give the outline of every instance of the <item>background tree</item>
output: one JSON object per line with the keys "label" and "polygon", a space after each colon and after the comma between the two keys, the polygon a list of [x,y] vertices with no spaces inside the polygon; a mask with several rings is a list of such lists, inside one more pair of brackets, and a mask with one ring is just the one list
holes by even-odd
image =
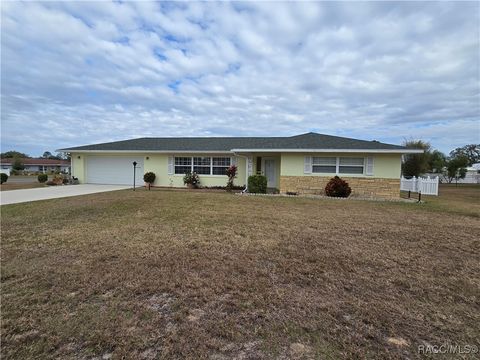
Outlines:
{"label": "background tree", "polygon": [[24,153],[19,152],[14,150],[12,150],[0,154],[0,157],[3,158],[30,158],[30,156]]}
{"label": "background tree", "polygon": [[429,167],[429,162],[431,147],[429,143],[422,140],[409,140],[404,142],[404,146],[410,149],[420,149],[424,150],[424,153],[418,154],[408,154],[403,157],[402,168],[402,175],[408,177],[415,176],[417,177],[427,172]]}
{"label": "background tree", "polygon": [[47,151],[45,151],[42,156],[42,157],[46,159],[51,159],[60,160],[62,159],[62,155],[61,157],[60,153],[57,153],[57,155],[53,155],[51,152]]}
{"label": "background tree", "polygon": [[25,169],[24,163],[23,163],[19,157],[15,157],[13,162],[12,165],[12,170],[19,171],[21,171]]}
{"label": "background tree", "polygon": [[442,173],[447,161],[447,156],[438,150],[434,150],[430,155],[428,161],[428,169],[430,172],[437,173]]}
{"label": "background tree", "polygon": [[470,166],[476,163],[480,162],[480,144],[471,144],[461,147],[457,148],[449,153],[451,158],[455,158],[461,155],[465,156],[468,160],[468,162],[467,166]]}
{"label": "background tree", "polygon": [[461,154],[451,158],[447,161],[446,168],[446,177],[449,184],[454,180],[457,182],[460,178],[461,179],[465,178],[467,171],[466,167],[468,166],[469,160],[466,156]]}
{"label": "background tree", "polygon": [[67,160],[69,161],[71,160],[71,156],[70,153],[57,153],[56,157],[59,159]]}

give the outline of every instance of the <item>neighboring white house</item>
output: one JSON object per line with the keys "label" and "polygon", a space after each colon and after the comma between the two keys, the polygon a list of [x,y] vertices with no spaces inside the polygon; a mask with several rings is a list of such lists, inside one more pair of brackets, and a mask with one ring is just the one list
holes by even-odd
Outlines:
{"label": "neighboring white house", "polygon": [[476,163],[471,166],[467,168],[467,172],[465,178],[458,181],[458,183],[479,184],[480,184],[480,163]]}
{"label": "neighboring white house", "polygon": [[[468,170],[464,179],[458,179],[458,181],[453,180],[452,182],[454,183],[465,184],[480,184],[480,163],[476,163],[471,166],[466,168]],[[434,177],[439,176],[442,183],[446,183],[447,179],[446,175],[437,173],[426,173],[428,174],[424,174],[424,176]],[[446,168],[445,167],[444,172],[446,172]]]}
{"label": "neighboring white house", "polygon": [[[61,172],[66,173],[70,172],[70,161],[66,160],[49,159],[39,158],[22,158],[20,160],[24,166],[24,172],[39,172],[44,173],[57,172]],[[0,161],[0,166],[2,170],[12,170],[12,165],[15,159],[11,158],[2,158]]]}

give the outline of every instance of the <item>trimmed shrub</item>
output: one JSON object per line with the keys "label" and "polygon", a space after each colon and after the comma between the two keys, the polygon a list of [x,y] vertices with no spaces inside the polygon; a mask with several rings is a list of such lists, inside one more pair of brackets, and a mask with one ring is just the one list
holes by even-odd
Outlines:
{"label": "trimmed shrub", "polygon": [[63,177],[61,174],[55,174],[52,181],[57,185],[62,185],[63,183],[64,178]]}
{"label": "trimmed shrub", "polygon": [[187,173],[186,173],[183,179],[184,184],[190,186],[188,187],[196,188],[199,186],[200,182],[200,180],[198,175],[196,172],[190,173],[191,172]]}
{"label": "trimmed shrub", "polygon": [[0,183],[2,184],[6,182],[7,182],[9,176],[8,175],[4,173],[0,173]]}
{"label": "trimmed shrub", "polygon": [[143,179],[145,183],[152,184],[154,183],[156,177],[155,173],[151,172],[147,172],[146,174],[145,172]]}
{"label": "trimmed shrub", "polygon": [[267,180],[266,176],[262,175],[252,175],[248,177],[248,192],[251,193],[260,193],[265,194],[267,190]]}
{"label": "trimmed shrub", "polygon": [[335,178],[330,179],[325,188],[325,193],[327,196],[334,197],[344,197],[344,198],[348,197],[351,193],[351,189],[348,183],[344,180],[337,176],[333,177]]}
{"label": "trimmed shrub", "polygon": [[45,183],[48,179],[48,175],[46,174],[39,174],[37,178],[40,183]]}

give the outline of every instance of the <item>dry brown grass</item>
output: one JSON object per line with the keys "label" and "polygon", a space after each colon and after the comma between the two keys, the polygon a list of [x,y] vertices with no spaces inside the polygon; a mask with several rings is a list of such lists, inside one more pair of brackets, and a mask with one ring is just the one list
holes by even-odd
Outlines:
{"label": "dry brown grass", "polygon": [[[445,213],[452,213],[480,217],[480,185],[468,184],[460,184],[457,186],[453,184],[440,184],[439,191],[439,196],[422,196],[422,200],[426,201],[425,207],[433,211],[437,211]],[[418,194],[412,192],[411,197],[413,199],[418,199]],[[402,197],[407,198],[407,192],[402,192]]]}
{"label": "dry brown grass", "polygon": [[46,185],[41,183],[36,182],[28,183],[7,183],[9,182],[0,185],[0,191],[6,191],[13,190],[26,189],[35,188],[46,187]]}
{"label": "dry brown grass", "polygon": [[[480,304],[479,218],[473,211],[443,211],[439,205],[320,200],[288,198],[245,197],[226,194],[154,190],[148,191],[124,191],[6,206],[2,208],[2,357],[19,359],[40,358],[85,358],[107,356],[141,359],[170,358],[266,358],[417,358],[417,345],[451,343],[479,345]],[[478,205],[469,195],[462,200],[466,209]]]}

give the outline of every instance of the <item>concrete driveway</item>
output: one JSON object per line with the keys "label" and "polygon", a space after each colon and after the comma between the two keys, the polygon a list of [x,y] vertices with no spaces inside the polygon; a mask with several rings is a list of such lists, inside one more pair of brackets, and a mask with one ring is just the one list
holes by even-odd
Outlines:
{"label": "concrete driveway", "polygon": [[0,191],[0,204],[3,205],[26,202],[50,199],[83,195],[126,189],[131,188],[131,186],[115,185],[104,185],[83,184],[79,185],[53,186],[50,187],[27,189],[4,191]]}

